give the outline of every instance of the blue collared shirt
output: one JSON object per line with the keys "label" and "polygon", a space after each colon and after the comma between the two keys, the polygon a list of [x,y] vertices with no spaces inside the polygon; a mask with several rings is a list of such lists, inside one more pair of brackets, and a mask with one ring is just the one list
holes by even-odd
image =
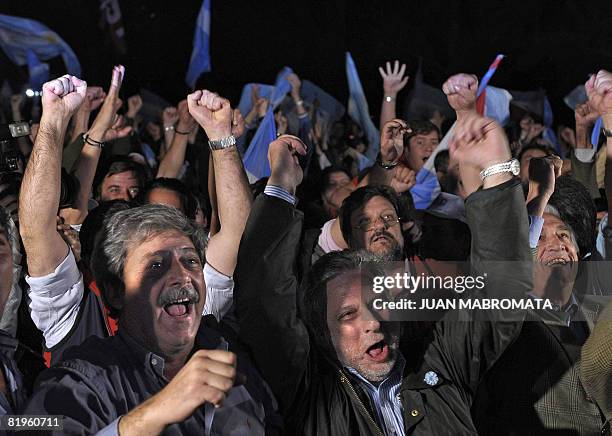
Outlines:
{"label": "blue collared shirt", "polygon": [[404,425],[402,411],[402,407],[399,393],[405,364],[404,358],[398,352],[398,358],[394,367],[388,377],[376,386],[367,380],[353,368],[347,367],[346,369],[358,379],[361,386],[368,395],[370,399],[378,418],[378,422],[382,425],[382,429],[386,435],[404,435]]}

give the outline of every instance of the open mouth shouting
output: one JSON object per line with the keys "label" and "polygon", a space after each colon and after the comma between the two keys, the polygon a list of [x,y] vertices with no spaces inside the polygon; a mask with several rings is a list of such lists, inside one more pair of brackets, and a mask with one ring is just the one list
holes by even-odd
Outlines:
{"label": "open mouth shouting", "polygon": [[384,339],[377,342],[367,348],[366,353],[370,358],[372,360],[376,362],[386,362],[389,358],[390,354],[390,350],[389,346]]}
{"label": "open mouth shouting", "polygon": [[186,317],[193,312],[193,309],[199,301],[200,297],[198,293],[193,286],[185,286],[178,288],[172,288],[159,295],[158,302],[159,306],[163,308],[164,312],[171,317],[176,318]]}

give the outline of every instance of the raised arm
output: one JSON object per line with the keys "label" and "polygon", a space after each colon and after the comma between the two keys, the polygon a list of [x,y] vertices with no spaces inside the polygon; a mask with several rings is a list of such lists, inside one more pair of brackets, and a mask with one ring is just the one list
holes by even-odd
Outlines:
{"label": "raised arm", "polygon": [[91,127],[86,134],[86,139],[80,154],[72,170],[79,181],[80,186],[74,208],[62,210],[61,215],[67,224],[82,224],[88,212],[88,202],[92,188],[93,181],[102,150],[102,144],[127,135],[131,132],[131,127],[122,127],[121,118],[116,116],[116,112],[120,108],[122,103],[119,97],[119,93],[125,71],[124,67],[120,65],[113,68],[111,83],[103,104]]}
{"label": "raised arm", "polygon": [[[589,105],[602,117],[604,128],[608,130],[612,130],[612,73],[605,70],[601,70],[595,75],[593,75],[585,85],[589,101]],[[609,217],[612,212],[612,137],[606,136],[606,158],[605,181],[605,189],[607,193],[608,213],[608,229],[612,229],[612,222]]]}
{"label": "raised arm", "polygon": [[181,168],[184,162],[186,150],[190,133],[195,127],[195,122],[190,113],[187,101],[183,99],[178,106],[179,119],[170,147],[166,152],[159,166],[157,177],[176,178],[179,176]]}
{"label": "raised arm", "polygon": [[384,94],[382,102],[380,120],[380,130],[382,131],[386,123],[396,118],[396,103],[397,95],[405,86],[409,80],[409,76],[405,74],[406,67],[405,63],[400,65],[397,59],[394,63],[392,68],[390,62],[386,62],[386,70],[379,66],[379,72],[383,80],[383,88]]}
{"label": "raised arm", "polygon": [[455,111],[458,122],[468,116],[476,114],[476,94],[478,86],[478,80],[476,76],[471,74],[462,73],[451,76],[443,85],[442,90],[447,96],[449,104]]}
{"label": "raised arm", "polygon": [[[241,158],[235,145],[211,150],[213,164],[218,213],[220,224],[220,231],[213,236],[209,242],[206,255],[208,264],[226,276],[232,276],[236,267],[238,248],[251,208],[252,196]],[[190,114],[205,131],[210,141],[216,141],[228,138],[234,133],[240,134],[232,129],[240,127],[233,125],[234,113],[230,105],[229,101],[209,91],[204,90],[195,92],[189,95],[187,101]]]}
{"label": "raised arm", "polygon": [[307,331],[298,314],[298,283],[295,273],[296,260],[299,249],[303,218],[303,214],[295,209],[293,195],[303,176],[297,154],[307,154],[304,145],[297,137],[282,136],[271,143],[268,151],[271,173],[266,190],[255,201],[240,245],[239,260],[236,272],[236,287],[234,298],[241,339],[248,345],[265,380],[269,383],[281,406],[286,412],[295,413],[295,400],[306,390],[304,384],[308,382],[307,372],[310,347]]}
{"label": "raised arm", "polygon": [[70,118],[80,106],[85,98],[87,86],[85,82],[73,76],[66,75],[60,78],[43,84],[42,98],[43,110],[39,129],[31,156],[24,175],[20,197],[20,231],[26,252],[29,275],[34,277],[48,274],[54,271],[68,253],[68,247],[56,230],[60,191],[62,149],[66,130]]}
{"label": "raised arm", "polygon": [[576,146],[571,155],[571,161],[572,173],[576,179],[584,185],[588,190],[593,199],[599,198],[600,194],[597,183],[596,166],[596,160],[595,158],[597,151],[591,143],[591,131],[594,123],[599,116],[598,112],[592,108],[588,102],[576,106],[574,113],[576,125]]}

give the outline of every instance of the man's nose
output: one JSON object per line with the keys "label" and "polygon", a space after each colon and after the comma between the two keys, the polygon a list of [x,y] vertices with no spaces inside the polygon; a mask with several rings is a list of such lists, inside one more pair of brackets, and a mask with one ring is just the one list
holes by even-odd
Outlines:
{"label": "man's nose", "polygon": [[171,285],[177,285],[181,286],[187,283],[191,283],[191,276],[189,273],[189,271],[177,257],[173,257],[170,263],[168,273],[168,279]]}

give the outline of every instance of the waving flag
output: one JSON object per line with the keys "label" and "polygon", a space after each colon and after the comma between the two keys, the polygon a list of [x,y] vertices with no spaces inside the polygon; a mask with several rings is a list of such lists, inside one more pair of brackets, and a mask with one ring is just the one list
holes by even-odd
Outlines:
{"label": "waving flag", "polygon": [[210,46],[209,47],[211,17],[210,12],[211,4],[211,0],[203,0],[196,24],[193,41],[193,48],[188,69],[186,76],[186,83],[193,89],[199,76],[203,73],[211,71]]}
{"label": "waving flag", "polygon": [[243,163],[246,170],[257,179],[270,176],[270,170],[267,153],[268,153],[269,144],[276,139],[276,129],[273,110],[270,106],[267,112],[249,146],[243,158]]}
{"label": "waving flag", "polygon": [[365,156],[373,163],[375,160],[380,148],[380,132],[375,126],[370,117],[368,105],[355,64],[350,53],[346,52],[346,71],[349,90],[348,113],[351,118],[361,126],[365,133],[369,143],[369,146]]}
{"label": "waving flag", "polygon": [[[30,65],[31,73],[33,68],[39,67],[40,69],[34,72],[40,79],[42,70],[39,65],[40,60],[48,60],[58,56],[62,57],[68,73],[77,76],[81,76],[81,67],[75,54],[67,43],[54,32],[40,22],[34,20],[18,17],[0,14],[0,46],[12,62],[20,66]],[[32,53],[28,63],[28,52]]]}
{"label": "waving flag", "polygon": [[243,161],[244,166],[248,173],[257,179],[270,176],[270,169],[267,155],[269,144],[276,139],[276,129],[274,117],[274,111],[284,98],[291,88],[290,83],[286,80],[288,75],[294,71],[289,67],[284,67],[277,76],[275,84],[270,94],[270,104],[266,114],[252,140],[244,156]]}
{"label": "waving flag", "polygon": [[29,49],[27,51],[27,61],[29,73],[29,83],[30,87],[34,90],[41,90],[43,84],[49,80],[49,66],[47,63],[43,63],[37,58],[35,53]]}
{"label": "waving flag", "polygon": [[483,114],[488,117],[495,119],[503,127],[508,121],[510,117],[510,103],[512,99],[512,94],[507,90],[491,86],[487,86],[481,95],[482,99],[478,100],[485,104],[479,109],[479,113]]}
{"label": "waving flag", "polygon": [[[434,163],[436,155],[440,152],[448,149],[456,124],[453,125],[417,174],[416,179],[416,184],[410,191],[414,201],[416,209],[427,209],[438,196],[441,190],[435,170]],[[483,111],[485,104],[484,93],[490,80],[503,58],[503,55],[498,55],[480,82],[477,94],[477,98],[482,96],[482,105]],[[492,94],[497,93],[494,90]]]}

